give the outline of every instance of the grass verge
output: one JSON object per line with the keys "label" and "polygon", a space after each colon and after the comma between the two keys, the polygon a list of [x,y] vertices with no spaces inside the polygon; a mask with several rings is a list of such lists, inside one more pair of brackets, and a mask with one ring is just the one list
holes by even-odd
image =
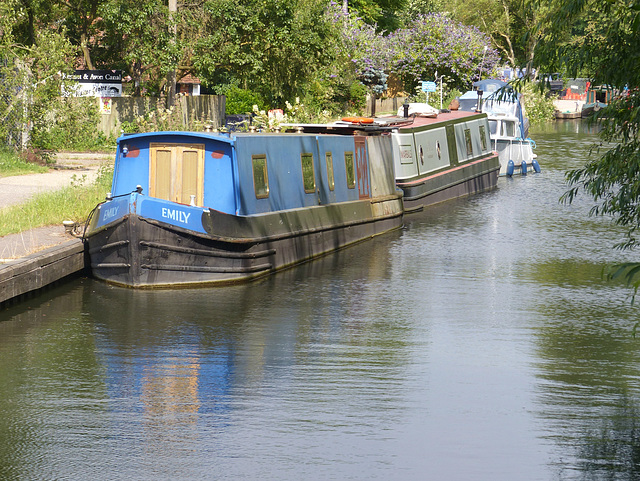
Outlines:
{"label": "grass verge", "polygon": [[94,183],[84,186],[82,179],[75,181],[68,187],[56,191],[39,194],[23,204],[7,207],[0,210],[0,236],[21,232],[38,227],[57,224],[61,224],[65,219],[83,223],[92,209],[100,202],[104,201],[106,193],[110,191],[113,171],[113,166],[101,168],[98,177]]}
{"label": "grass verge", "polygon": [[20,175],[34,173],[41,173],[46,172],[50,169],[44,166],[25,161],[20,156],[13,152],[0,148],[0,177],[9,176]]}

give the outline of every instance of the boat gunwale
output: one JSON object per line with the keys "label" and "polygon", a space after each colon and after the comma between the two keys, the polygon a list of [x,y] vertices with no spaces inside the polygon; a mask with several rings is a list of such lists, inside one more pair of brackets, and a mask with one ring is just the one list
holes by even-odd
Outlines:
{"label": "boat gunwale", "polygon": [[438,171],[431,173],[427,173],[411,178],[414,180],[397,180],[395,184],[399,187],[408,186],[416,186],[429,180],[446,174],[452,172],[454,172],[479,163],[495,158],[499,158],[499,155],[497,151],[491,151],[477,159],[460,163],[455,167],[448,166],[440,169]]}

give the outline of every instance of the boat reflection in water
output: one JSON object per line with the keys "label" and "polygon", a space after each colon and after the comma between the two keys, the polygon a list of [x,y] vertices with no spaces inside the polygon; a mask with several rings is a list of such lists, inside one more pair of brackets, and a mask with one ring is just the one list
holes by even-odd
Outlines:
{"label": "boat reflection in water", "polygon": [[[127,424],[129,436],[139,437],[147,449],[171,459],[173,449],[184,450],[206,432],[227,429],[240,416],[251,416],[253,411],[281,399],[292,404],[288,413],[279,413],[280,422],[292,422],[323,402],[335,402],[336,395],[347,402],[357,389],[360,401],[382,408],[388,395],[387,384],[406,361],[403,320],[394,320],[391,299],[375,287],[361,284],[363,280],[384,282],[391,274],[389,245],[402,234],[398,231],[382,240],[375,239],[253,283],[228,286],[223,289],[133,290],[97,283],[85,292],[82,310],[94,313],[96,353],[104,370],[111,415]],[[326,428],[343,423],[354,414],[366,424],[375,424],[376,412],[358,412],[346,407],[344,412],[298,427],[302,431],[319,429],[318,422]],[[331,349],[330,345],[349,345],[357,360]],[[338,270],[344,274],[328,283],[321,282]],[[299,376],[304,376],[305,388],[295,387]],[[382,316],[375,324],[367,321],[374,314]],[[137,420],[138,432],[132,432],[131,419]],[[334,369],[340,369],[343,375],[334,377]],[[285,291],[290,302],[282,302]]]}

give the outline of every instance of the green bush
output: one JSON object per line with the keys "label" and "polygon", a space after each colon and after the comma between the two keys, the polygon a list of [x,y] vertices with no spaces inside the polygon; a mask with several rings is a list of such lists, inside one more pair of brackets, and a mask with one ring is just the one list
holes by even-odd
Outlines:
{"label": "green bush", "polygon": [[359,114],[364,112],[366,108],[367,87],[358,81],[354,81],[350,87],[350,97],[348,100],[347,107],[348,105],[347,111],[352,112]]}
{"label": "green bush", "polygon": [[253,106],[256,105],[261,110],[266,108],[266,104],[263,98],[257,93],[247,89],[243,89],[236,86],[230,86],[221,90],[226,97],[226,115],[247,114],[253,112]]}
{"label": "green bush", "polygon": [[35,123],[31,133],[30,145],[35,149],[58,151],[62,150],[81,151],[94,151],[112,148],[115,142],[111,139],[107,139],[103,133],[98,131],[98,126],[100,119],[99,109],[95,98],[59,98],[51,101],[46,115],[41,117],[45,120]]}
{"label": "green bush", "polygon": [[330,77],[327,79],[317,80],[309,84],[306,89],[303,99],[303,103],[307,106],[308,111],[314,115],[323,117],[332,116],[337,116],[348,113],[361,115],[364,111],[366,107],[367,88],[360,82],[354,79],[347,79],[340,77]]}
{"label": "green bush", "polygon": [[552,99],[546,97],[543,92],[539,90],[536,86],[529,82],[524,85],[522,89],[526,114],[532,124],[553,121],[555,118],[555,109]]}

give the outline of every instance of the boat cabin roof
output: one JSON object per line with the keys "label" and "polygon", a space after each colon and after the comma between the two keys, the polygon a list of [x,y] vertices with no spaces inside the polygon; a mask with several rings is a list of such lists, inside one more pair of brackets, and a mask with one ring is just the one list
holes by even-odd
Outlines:
{"label": "boat cabin roof", "polygon": [[[412,116],[408,118],[394,116],[374,118],[367,123],[348,122],[342,121],[326,124],[284,124],[282,129],[300,135],[324,133],[323,134],[352,135],[357,133],[367,135],[378,135],[397,130],[418,128],[428,126],[436,126],[441,123],[455,123],[484,116],[486,114],[472,111],[455,110],[439,113],[435,116]],[[201,140],[205,137],[214,138],[218,141],[234,145],[234,139],[249,136],[264,136],[289,135],[288,133],[262,132],[238,132],[226,133],[214,132],[172,131],[170,132],[160,132],[164,136],[175,136],[190,137]],[[118,143],[138,139],[152,138],[157,139],[159,132],[148,132],[144,133],[126,134],[118,139]]]}
{"label": "boat cabin roof", "polygon": [[487,116],[484,113],[458,110],[441,112],[434,116],[411,116],[407,118],[395,116],[374,118],[366,123],[340,121],[328,124],[289,124],[284,126],[289,128],[302,127],[305,133],[318,133],[353,134],[357,133],[368,134],[378,134],[398,130],[418,128],[428,126],[435,126],[439,124],[459,122]]}
{"label": "boat cabin roof", "polygon": [[417,116],[412,118],[411,124],[401,126],[404,128],[428,126],[446,122],[457,121],[472,120],[472,118],[483,117],[486,115],[479,112],[456,110],[452,110],[448,112],[442,112],[437,115],[437,117],[425,117]]}

